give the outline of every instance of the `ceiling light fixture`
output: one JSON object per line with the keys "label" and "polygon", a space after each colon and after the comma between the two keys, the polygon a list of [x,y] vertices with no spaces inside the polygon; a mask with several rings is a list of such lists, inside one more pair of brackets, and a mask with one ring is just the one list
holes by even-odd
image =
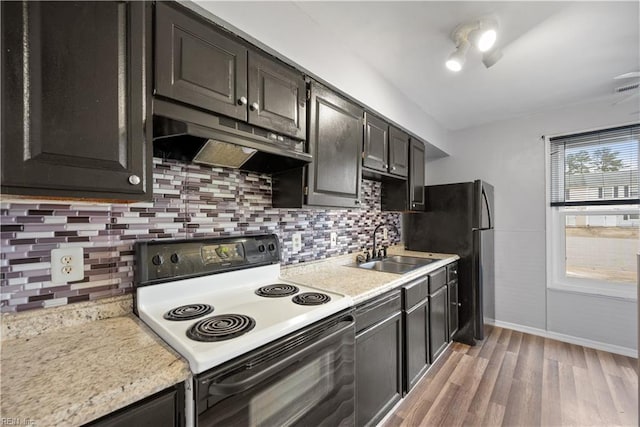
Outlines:
{"label": "ceiling light fixture", "polygon": [[456,49],[449,57],[446,63],[447,68],[452,71],[457,72],[461,70],[470,44],[473,44],[479,51],[484,53],[482,63],[488,68],[495,64],[502,56],[502,52],[498,49],[492,49],[497,39],[497,35],[498,23],[496,19],[488,18],[462,24],[455,28],[451,35],[452,40],[456,43]]}
{"label": "ceiling light fixture", "polygon": [[452,71],[457,72],[461,70],[464,64],[469,46],[469,43],[465,40],[458,46],[455,51],[451,53],[446,63],[447,68]]}

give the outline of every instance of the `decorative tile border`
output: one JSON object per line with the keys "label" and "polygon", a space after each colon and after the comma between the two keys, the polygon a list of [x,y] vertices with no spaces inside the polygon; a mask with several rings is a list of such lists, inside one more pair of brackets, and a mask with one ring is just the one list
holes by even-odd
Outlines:
{"label": "decorative tile border", "polygon": [[[362,209],[280,209],[271,207],[271,179],[269,175],[259,175],[226,168],[215,168],[154,158],[154,194],[152,202],[128,204],[107,204],[84,202],[59,202],[3,198],[0,208],[0,312],[9,312],[56,306],[125,294],[132,291],[134,262],[133,243],[137,240],[210,237],[249,234],[276,233],[280,240],[283,265],[301,263],[359,251],[370,246],[372,230],[382,221],[400,227],[400,214],[380,211],[380,183],[362,180]],[[52,284],[50,273],[50,252],[53,248],[80,246],[84,248],[85,279],[67,284]],[[292,251],[292,235],[301,232],[303,247],[297,254]],[[387,244],[399,242],[400,236],[390,229]],[[330,248],[330,234],[333,230],[338,233],[338,245]]]}

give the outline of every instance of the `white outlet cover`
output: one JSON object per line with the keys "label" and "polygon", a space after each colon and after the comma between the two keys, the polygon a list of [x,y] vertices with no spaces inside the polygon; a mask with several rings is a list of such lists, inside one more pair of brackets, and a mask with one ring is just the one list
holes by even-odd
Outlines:
{"label": "white outlet cover", "polygon": [[296,253],[300,251],[302,246],[301,239],[301,233],[294,233],[292,236],[292,250],[295,254]]}
{"label": "white outlet cover", "polygon": [[337,233],[335,232],[331,232],[330,237],[330,247],[332,248],[336,246],[337,244]]}
{"label": "white outlet cover", "polygon": [[[51,279],[52,283],[64,283],[81,280],[84,278],[84,262],[83,247],[69,247],[67,248],[53,249],[51,252]],[[71,263],[64,263],[63,260],[64,257],[71,257]],[[70,267],[70,272],[68,273],[63,272],[63,270],[68,271]]]}
{"label": "white outlet cover", "polygon": [[382,228],[383,240],[387,240],[388,238],[388,229],[385,227]]}

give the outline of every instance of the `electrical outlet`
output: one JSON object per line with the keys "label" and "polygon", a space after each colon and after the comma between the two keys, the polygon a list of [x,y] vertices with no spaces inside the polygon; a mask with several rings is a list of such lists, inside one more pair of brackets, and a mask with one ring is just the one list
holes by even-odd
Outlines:
{"label": "electrical outlet", "polygon": [[51,281],[54,283],[64,283],[81,280],[84,278],[84,264],[83,247],[69,247],[65,248],[55,249],[51,251]]}
{"label": "electrical outlet", "polygon": [[386,227],[382,227],[382,230],[383,240],[387,240],[388,238],[388,229]]}
{"label": "electrical outlet", "polygon": [[295,253],[299,252],[302,249],[301,233],[297,232],[292,235],[292,252]]}
{"label": "electrical outlet", "polygon": [[337,233],[335,232],[331,232],[330,235],[330,247],[332,248],[336,246],[337,244]]}

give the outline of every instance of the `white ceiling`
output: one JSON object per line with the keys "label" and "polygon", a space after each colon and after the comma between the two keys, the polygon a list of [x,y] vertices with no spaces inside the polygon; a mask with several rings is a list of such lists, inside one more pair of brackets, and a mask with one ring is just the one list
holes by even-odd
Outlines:
{"label": "white ceiling", "polygon": [[[458,129],[506,118],[528,114],[552,107],[584,102],[610,94],[616,84],[611,77],[640,68],[639,2],[453,2],[297,2],[298,6],[323,27],[341,36],[347,45],[421,107],[447,128]],[[470,50],[463,70],[456,74],[443,67],[445,60],[455,47],[449,35],[456,25],[486,15],[496,15],[501,25],[497,45],[503,49],[504,57],[490,69],[485,68],[478,52]],[[612,96],[612,104],[618,98]]]}
{"label": "white ceiling", "polygon": [[[312,19],[328,39],[338,39],[347,50],[367,64],[447,129],[456,130],[511,117],[531,114],[547,109],[610,97],[612,105],[621,95],[613,95],[613,88],[622,84],[612,80],[613,76],[640,69],[640,2],[583,2],[503,1],[499,2],[415,1],[350,2],[332,1],[298,1],[283,9],[286,16],[279,14],[282,22],[273,22],[275,32],[282,32],[288,22]],[[456,74],[447,70],[443,63],[455,47],[450,38],[451,31],[459,24],[486,15],[496,16],[501,24],[497,46],[503,50],[505,56],[489,70],[483,66],[480,54],[470,49],[464,69]],[[273,2],[245,2],[246,13],[258,14],[276,6]]]}

